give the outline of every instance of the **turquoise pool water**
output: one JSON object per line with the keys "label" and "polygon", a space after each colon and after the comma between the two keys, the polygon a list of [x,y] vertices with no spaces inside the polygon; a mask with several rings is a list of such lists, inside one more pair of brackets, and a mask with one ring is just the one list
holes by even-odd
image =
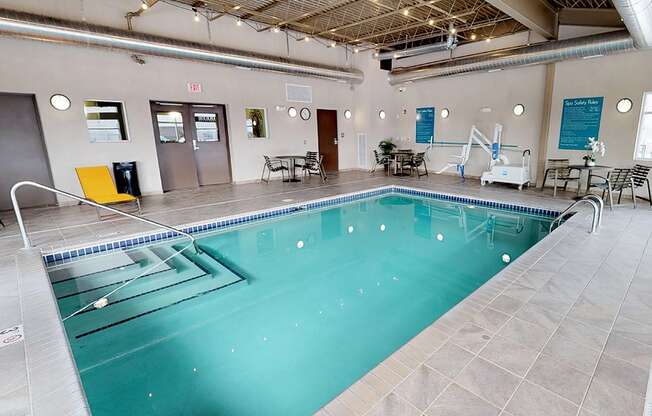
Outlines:
{"label": "turquoise pool water", "polygon": [[[66,321],[66,327],[93,415],[311,415],[504,267],[503,253],[513,260],[547,234],[550,219],[523,214],[392,194],[316,211],[306,212],[201,237],[198,242],[205,253],[196,255],[189,251],[134,283],[105,308],[78,315]],[[108,257],[86,260],[84,267],[60,266],[50,272],[63,316],[139,273],[184,243],[175,242],[120,254],[104,272],[100,266]]]}

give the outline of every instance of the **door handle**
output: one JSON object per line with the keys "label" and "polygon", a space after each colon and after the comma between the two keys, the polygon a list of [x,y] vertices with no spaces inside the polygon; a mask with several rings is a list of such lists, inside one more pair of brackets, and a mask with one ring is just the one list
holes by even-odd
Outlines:
{"label": "door handle", "polygon": [[199,147],[197,145],[197,140],[195,139],[192,140],[193,150],[195,150],[195,151],[199,149]]}
{"label": "door handle", "polygon": [[334,144],[337,145],[338,143],[338,139],[336,138],[332,139],[334,140]]}

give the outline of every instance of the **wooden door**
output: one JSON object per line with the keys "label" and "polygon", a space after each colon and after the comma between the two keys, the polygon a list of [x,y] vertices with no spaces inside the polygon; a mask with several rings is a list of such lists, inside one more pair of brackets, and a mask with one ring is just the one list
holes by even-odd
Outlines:
{"label": "wooden door", "polygon": [[323,156],[323,163],[324,169],[328,172],[338,171],[338,141],[337,118],[337,110],[327,110],[317,109],[317,120],[319,153]]}

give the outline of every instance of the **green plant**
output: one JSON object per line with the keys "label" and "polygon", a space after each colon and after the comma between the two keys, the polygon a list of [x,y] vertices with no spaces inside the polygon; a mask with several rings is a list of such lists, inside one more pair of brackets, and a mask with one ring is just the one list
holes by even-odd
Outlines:
{"label": "green plant", "polygon": [[381,141],[380,141],[378,145],[378,147],[381,151],[383,155],[388,155],[398,146],[392,142],[392,139],[385,139]]}

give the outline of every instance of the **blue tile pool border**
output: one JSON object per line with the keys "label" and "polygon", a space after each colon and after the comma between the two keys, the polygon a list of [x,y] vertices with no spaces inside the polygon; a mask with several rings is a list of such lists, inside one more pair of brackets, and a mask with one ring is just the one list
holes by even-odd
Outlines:
{"label": "blue tile pool border", "polygon": [[[254,222],[278,217],[300,212],[314,210],[387,194],[394,193],[415,196],[456,203],[471,204],[479,206],[553,218],[559,215],[559,211],[462,196],[395,185],[392,185],[374,189],[329,197],[301,203],[249,213],[245,213],[182,227],[181,231],[192,234],[226,229]],[[86,246],[60,250],[53,252],[43,253],[43,260],[47,266],[62,264],[74,261],[84,256],[134,248],[175,238],[181,237],[181,234],[170,231],[147,233],[114,241],[97,243]]]}

